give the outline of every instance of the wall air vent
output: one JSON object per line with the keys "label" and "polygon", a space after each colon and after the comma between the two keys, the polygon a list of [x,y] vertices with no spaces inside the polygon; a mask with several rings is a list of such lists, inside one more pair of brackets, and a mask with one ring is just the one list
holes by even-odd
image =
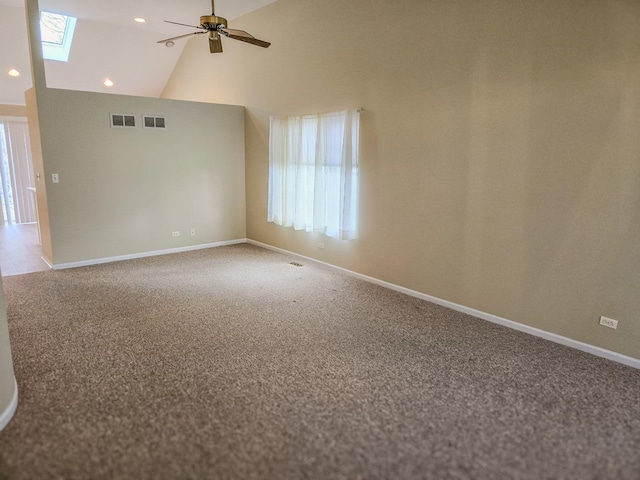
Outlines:
{"label": "wall air vent", "polygon": [[143,127],[146,128],[162,129],[166,129],[166,117],[160,116],[147,115],[143,115]]}
{"label": "wall air vent", "polygon": [[110,116],[111,128],[136,128],[136,119],[135,115],[129,114],[123,114],[111,113]]}

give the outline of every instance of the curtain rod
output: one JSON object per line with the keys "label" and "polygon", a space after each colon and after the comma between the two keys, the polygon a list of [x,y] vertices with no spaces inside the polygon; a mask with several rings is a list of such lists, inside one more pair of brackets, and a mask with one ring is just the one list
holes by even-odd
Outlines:
{"label": "curtain rod", "polygon": [[357,108],[353,108],[334,111],[329,111],[312,113],[298,114],[284,114],[270,115],[270,117],[302,117],[316,115],[326,115],[330,114],[339,113],[343,111],[354,111],[360,113],[366,110],[362,106]]}

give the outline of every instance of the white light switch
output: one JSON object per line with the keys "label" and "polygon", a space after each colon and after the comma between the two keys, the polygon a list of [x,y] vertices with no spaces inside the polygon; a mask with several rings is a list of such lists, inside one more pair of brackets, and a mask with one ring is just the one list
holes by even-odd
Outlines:
{"label": "white light switch", "polygon": [[59,183],[59,174],[55,173],[53,174],[52,175],[52,182],[55,183]]}

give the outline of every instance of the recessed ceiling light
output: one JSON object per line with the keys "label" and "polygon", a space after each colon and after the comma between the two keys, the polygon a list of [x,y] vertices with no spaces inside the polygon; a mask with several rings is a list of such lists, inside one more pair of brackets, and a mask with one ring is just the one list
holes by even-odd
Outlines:
{"label": "recessed ceiling light", "polygon": [[134,21],[138,23],[146,23],[146,20],[144,18],[140,17],[136,17],[135,19],[134,17]]}
{"label": "recessed ceiling light", "polygon": [[8,75],[14,77],[18,77],[20,74],[20,72],[13,68],[8,71]]}
{"label": "recessed ceiling light", "polygon": [[167,41],[165,43],[166,48],[167,47],[173,47],[175,44],[175,42],[171,40]]}
{"label": "recessed ceiling light", "polygon": [[105,86],[110,87],[114,85],[113,81],[109,80],[111,79],[106,79],[104,82],[104,84]]}

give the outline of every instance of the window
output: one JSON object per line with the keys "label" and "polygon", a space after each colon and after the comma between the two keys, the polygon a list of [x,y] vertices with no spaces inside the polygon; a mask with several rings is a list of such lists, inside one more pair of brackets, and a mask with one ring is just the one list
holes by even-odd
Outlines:
{"label": "window", "polygon": [[66,62],[68,59],[76,23],[76,18],[69,16],[42,11],[40,17],[40,24],[43,53],[43,57],[46,59]]}
{"label": "window", "polygon": [[279,225],[309,232],[323,233],[330,237],[345,239],[357,238],[359,130],[359,111],[344,111],[329,114],[283,117],[271,117],[270,126],[268,221]]}

